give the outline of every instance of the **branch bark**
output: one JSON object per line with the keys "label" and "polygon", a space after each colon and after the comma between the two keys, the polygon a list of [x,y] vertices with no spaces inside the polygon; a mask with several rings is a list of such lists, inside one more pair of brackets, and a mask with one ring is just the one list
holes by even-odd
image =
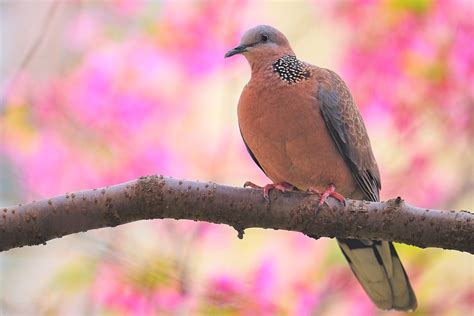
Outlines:
{"label": "branch bark", "polygon": [[384,202],[372,202],[348,200],[345,207],[333,199],[328,199],[328,204],[317,210],[318,196],[299,192],[289,192],[283,193],[273,190],[270,195],[270,203],[265,202],[260,190],[238,188],[215,184],[182,180],[159,176],[148,176],[124,183],[108,187],[66,194],[52,198],[0,209],[0,251],[22,246],[44,244],[49,240],[74,233],[105,227],[111,227],[138,220],[171,218],[176,219],[185,219],[230,225],[236,229],[242,238],[244,229],[254,227],[290,230],[313,236],[389,240],[408,244],[423,248],[428,247],[437,247],[474,253],[474,213],[466,211],[449,211],[419,208],[407,204],[400,197]]}

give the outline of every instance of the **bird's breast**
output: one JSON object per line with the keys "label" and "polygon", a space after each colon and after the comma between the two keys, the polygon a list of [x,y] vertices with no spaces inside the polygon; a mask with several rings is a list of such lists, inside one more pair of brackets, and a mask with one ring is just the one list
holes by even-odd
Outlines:
{"label": "bird's breast", "polygon": [[312,187],[323,191],[329,183],[334,183],[341,194],[351,195],[356,186],[348,167],[339,152],[327,129],[320,113],[319,102],[316,97],[317,85],[314,81],[308,80],[295,84],[289,84],[277,78],[270,80],[266,77],[263,84],[252,80],[244,89],[239,101],[238,112],[239,126],[245,142],[270,179],[275,182],[286,181],[303,190]]}

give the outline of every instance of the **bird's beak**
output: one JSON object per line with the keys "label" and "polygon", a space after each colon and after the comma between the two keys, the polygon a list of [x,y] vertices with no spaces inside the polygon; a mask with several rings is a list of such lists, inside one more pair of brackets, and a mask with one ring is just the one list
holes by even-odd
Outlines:
{"label": "bird's beak", "polygon": [[230,50],[225,54],[225,58],[227,58],[237,54],[240,54],[247,51],[248,45],[240,45]]}

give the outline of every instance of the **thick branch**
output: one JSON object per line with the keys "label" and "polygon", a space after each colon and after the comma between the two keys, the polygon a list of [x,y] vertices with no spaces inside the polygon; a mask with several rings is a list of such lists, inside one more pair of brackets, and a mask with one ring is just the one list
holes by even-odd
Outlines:
{"label": "thick branch", "polygon": [[104,188],[71,193],[40,201],[0,209],[0,251],[22,246],[41,244],[54,238],[98,228],[115,226],[138,220],[167,218],[196,220],[231,225],[239,231],[239,236],[247,228],[254,227],[291,230],[314,236],[392,240],[421,247],[437,247],[474,253],[474,214],[466,211],[447,211],[419,208],[408,205],[400,198],[382,202],[370,202],[349,200],[345,207],[330,198],[329,204],[317,209],[317,196],[299,192],[290,192],[284,193],[272,191],[270,197],[272,203],[267,203],[259,190],[237,188],[214,184],[180,180],[159,176],[151,176]]}

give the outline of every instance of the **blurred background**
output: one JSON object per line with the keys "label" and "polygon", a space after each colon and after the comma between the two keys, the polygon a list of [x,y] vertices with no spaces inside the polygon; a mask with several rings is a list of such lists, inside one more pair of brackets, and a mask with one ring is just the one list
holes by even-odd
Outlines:
{"label": "blurred background", "polygon": [[[363,114],[382,175],[382,199],[400,196],[416,206],[446,209],[473,209],[474,25],[474,5],[471,0],[259,1],[214,1],[56,0],[1,0],[0,5],[0,205],[7,205],[126,181],[143,175],[158,174],[239,186],[248,180],[263,184],[269,182],[247,154],[239,133],[236,114],[237,99],[251,72],[243,56],[224,60],[223,53],[236,45],[245,29],[260,24],[270,24],[285,32],[300,59],[337,71],[347,82]],[[354,277],[333,239],[312,240],[298,233],[250,229],[240,241],[230,227],[183,221],[155,220],[77,234],[49,242],[46,246],[27,247],[0,253],[0,315],[396,315],[376,310]],[[418,297],[419,307],[415,315],[474,315],[474,256],[464,253],[397,245],[400,254]]]}

